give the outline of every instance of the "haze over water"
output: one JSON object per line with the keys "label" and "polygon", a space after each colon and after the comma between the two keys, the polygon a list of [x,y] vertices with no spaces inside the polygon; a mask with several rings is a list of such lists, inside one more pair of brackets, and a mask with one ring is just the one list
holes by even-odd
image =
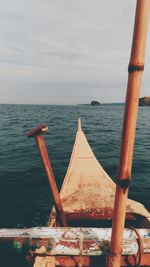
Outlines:
{"label": "haze over water", "polygon": [[[115,180],[116,178],[119,155],[121,137],[123,114],[124,106],[106,105],[93,107],[89,105],[69,106],[12,105],[0,105],[0,116],[1,120],[0,131],[0,142],[1,146],[0,153],[0,215],[1,213],[0,227],[24,227],[45,225],[52,206],[52,199],[47,180],[35,143],[34,139],[27,139],[25,133],[29,130],[43,123],[48,125],[49,130],[45,137],[47,147],[54,171],[55,176],[57,183],[60,188],[68,166],[76,131],[76,126],[77,118],[81,117],[82,123],[82,127],[91,146],[97,158],[110,176]],[[150,187],[150,181],[149,177],[150,171],[150,167],[149,163],[150,157],[150,140],[149,136],[150,128],[149,124],[150,112],[150,107],[140,107],[139,110],[133,166],[132,183],[130,190],[130,197],[144,204],[150,211],[150,199],[149,195]]]}

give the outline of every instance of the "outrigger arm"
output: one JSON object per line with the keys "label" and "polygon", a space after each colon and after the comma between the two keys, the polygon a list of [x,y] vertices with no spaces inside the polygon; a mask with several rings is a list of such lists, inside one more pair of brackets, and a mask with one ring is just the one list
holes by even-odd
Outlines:
{"label": "outrigger arm", "polygon": [[30,138],[34,137],[40,154],[44,167],[45,171],[47,175],[50,186],[52,193],[53,198],[57,216],[61,226],[67,226],[67,221],[64,212],[63,208],[59,194],[56,182],[54,176],[50,160],[49,159],[48,154],[43,136],[43,134],[47,132],[48,131],[48,127],[45,125],[40,125],[27,133],[28,138]]}

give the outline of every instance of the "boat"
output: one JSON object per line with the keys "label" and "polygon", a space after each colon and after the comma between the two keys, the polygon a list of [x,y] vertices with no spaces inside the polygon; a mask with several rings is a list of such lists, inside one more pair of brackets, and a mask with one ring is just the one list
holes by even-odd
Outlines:
{"label": "boat", "polygon": [[[111,226],[112,214],[113,214],[115,191],[116,185],[110,177],[102,167],[96,158],[90,146],[82,129],[81,125],[81,121],[82,120],[78,119],[78,126],[74,144],[73,149],[68,168],[60,193],[60,197],[67,221],[70,226],[90,226],[97,225],[106,227],[106,225]],[[136,201],[129,199],[128,198],[126,208],[126,226],[130,225],[138,227],[145,226],[149,225],[150,219],[150,214],[143,205]],[[54,209],[53,210],[50,217],[49,224],[51,227],[59,225],[56,218],[56,213]]]}
{"label": "boat", "polygon": [[[61,219],[58,215],[56,204],[52,209],[48,223],[48,227],[38,227],[26,229],[0,229],[0,248],[4,247],[4,251],[8,247],[10,253],[10,248],[16,251],[23,252],[23,255],[28,254],[27,259],[29,266],[38,267],[52,267],[57,266],[62,267],[66,266],[71,267],[80,266],[95,267],[99,266],[104,267],[108,266],[107,261],[110,256],[109,246],[112,228],[112,224],[114,205],[116,184],[106,172],[96,158],[86,138],[81,126],[81,120],[78,118],[78,124],[77,131],[70,161],[60,192],[60,200],[62,204],[64,214],[67,224],[64,228]],[[136,266],[150,266],[150,212],[140,203],[131,199],[127,199],[126,209],[125,236],[123,243],[121,262],[121,266]],[[45,159],[48,167],[48,160],[43,141],[43,133],[48,130],[48,126],[40,126],[28,133],[28,135],[33,136],[40,140],[40,144],[44,150],[43,154]],[[50,175],[53,176],[52,169]]]}
{"label": "boat", "polygon": [[[81,126],[81,120],[78,118],[78,124],[77,131],[70,161],[60,192],[60,197],[62,204],[68,227],[112,227],[112,221],[116,186],[114,182],[106,172],[96,158],[86,138]],[[126,227],[143,228],[150,228],[150,214],[146,208],[140,203],[128,198],[126,208]],[[81,257],[77,256],[74,258],[70,256],[58,257],[47,256],[45,257],[37,256],[33,267],[44,267],[51,263],[55,264],[47,266],[80,266],[80,261]],[[57,213],[54,207],[53,207],[48,223],[50,227],[59,227],[61,223],[57,219]],[[95,266],[92,260],[92,265],[91,264],[91,257],[82,257],[82,266]],[[149,259],[150,261],[150,255],[148,255]],[[96,258],[100,262],[100,260]]]}
{"label": "boat", "polygon": [[[115,184],[99,163],[93,153],[82,130],[81,121],[78,121],[78,128],[72,153],[69,166],[59,195],[50,163],[48,162],[47,155],[41,135],[38,137],[34,134],[39,131],[33,131],[33,136],[35,137],[45,168],[50,184],[55,205],[51,213],[49,223],[50,229],[58,228],[58,236],[62,236],[56,240],[53,236],[54,245],[53,255],[51,251],[51,256],[37,256],[33,267],[58,266],[105,266],[109,267],[132,266],[150,266],[150,214],[142,204],[128,198],[128,192],[131,179],[131,174],[137,115],[140,91],[140,86],[142,74],[144,67],[144,59],[147,33],[150,4],[150,0],[137,0],[136,12],[133,38],[131,54],[128,69],[129,74],[128,79],[122,137],[116,184]],[[125,231],[124,226],[131,228],[135,235],[128,239],[127,244],[125,241]],[[103,227],[112,227],[111,232],[111,240],[104,240],[105,232]],[[59,224],[61,226],[77,226],[70,233],[68,229],[59,228]],[[101,249],[101,254],[105,257],[96,257],[98,254],[97,246]],[[102,234],[100,244],[98,239],[100,228]],[[130,249],[137,246],[137,251],[131,253]],[[122,254],[125,245],[128,254]],[[59,251],[66,256],[59,258]],[[89,227],[100,227],[95,230]],[[144,236],[141,236],[140,227]],[[40,253],[40,247],[36,252]],[[129,238],[130,233],[126,234]],[[134,238],[134,245],[132,242]],[[109,248],[107,251],[107,244]],[[102,251],[105,251],[104,255]]]}
{"label": "boat", "polygon": [[134,34],[133,39],[131,55],[128,70],[129,73],[125,108],[123,130],[118,170],[116,184],[106,172],[96,158],[83,132],[80,118],[78,121],[78,128],[69,165],[60,193],[58,191],[51,164],[48,158],[48,155],[43,137],[48,128],[44,125],[39,126],[28,133],[28,137],[34,137],[36,141],[48,178],[51,189],[54,202],[54,206],[51,212],[47,228],[15,229],[0,229],[0,245],[10,248],[29,251],[31,258],[34,258],[33,267],[44,267],[65,266],[69,267],[82,266],[92,267],[103,266],[111,267],[132,266],[150,266],[150,213],[141,203],[127,198],[129,186],[131,181],[131,174],[136,122],[139,98],[141,76],[144,69],[144,57],[150,4],[150,0],[137,0]]}

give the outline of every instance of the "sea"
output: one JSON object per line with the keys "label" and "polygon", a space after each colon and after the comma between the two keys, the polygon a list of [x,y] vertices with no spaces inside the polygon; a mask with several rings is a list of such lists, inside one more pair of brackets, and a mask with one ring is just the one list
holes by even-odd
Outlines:
{"label": "sea", "polygon": [[[44,135],[47,148],[58,187],[60,189],[68,166],[74,142],[77,126],[77,120],[80,116],[82,123],[82,127],[86,135],[87,139],[100,163],[106,171],[112,178],[115,182],[117,176],[117,172],[121,139],[124,105],[102,105],[98,106],[84,105],[63,106],[41,105],[21,105],[1,104],[0,107],[0,228],[21,228],[39,226],[46,226],[53,202],[48,182],[34,139],[27,139],[26,132],[41,124],[46,124],[50,130]],[[134,155],[132,173],[132,182],[129,192],[129,197],[142,203],[150,211],[150,111],[150,107],[139,107]]]}

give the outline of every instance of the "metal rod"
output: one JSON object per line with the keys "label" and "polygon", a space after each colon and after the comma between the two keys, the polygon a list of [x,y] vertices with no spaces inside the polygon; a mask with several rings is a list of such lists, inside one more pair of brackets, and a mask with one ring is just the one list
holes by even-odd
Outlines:
{"label": "metal rod", "polygon": [[120,267],[121,263],[121,259],[122,243],[123,235],[125,220],[126,206],[126,202],[128,194],[128,189],[131,179],[131,174],[133,153],[135,137],[135,133],[137,116],[139,99],[140,90],[141,82],[141,78],[144,67],[144,63],[146,40],[147,36],[148,22],[150,6],[150,0],[137,0],[136,12],[133,39],[132,48],[129,66],[128,70],[129,72],[127,88],[126,103],[125,108],[123,129],[122,138],[121,148],[120,153],[120,158],[118,170],[118,182],[116,188],[116,192],[115,199],[113,220],[111,241],[110,250],[110,256],[108,260],[108,267]]}

